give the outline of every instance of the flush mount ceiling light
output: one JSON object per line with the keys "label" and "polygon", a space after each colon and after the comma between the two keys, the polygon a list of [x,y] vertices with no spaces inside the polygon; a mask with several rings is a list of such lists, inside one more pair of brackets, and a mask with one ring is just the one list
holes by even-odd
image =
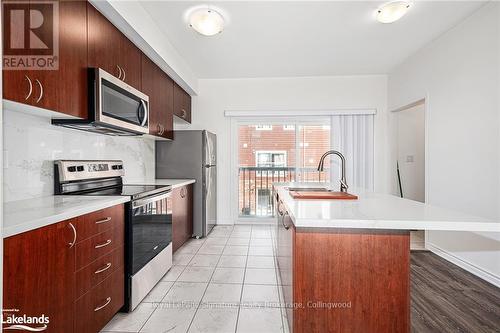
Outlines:
{"label": "flush mount ceiling light", "polygon": [[196,31],[201,34],[205,36],[212,36],[222,32],[224,28],[224,19],[222,15],[218,12],[213,9],[209,8],[200,8],[193,11],[189,14],[189,25]]}
{"label": "flush mount ceiling light", "polygon": [[384,23],[392,23],[398,20],[404,16],[407,12],[410,6],[410,4],[404,1],[394,1],[396,2],[391,2],[383,5],[378,9],[376,17],[379,22]]}

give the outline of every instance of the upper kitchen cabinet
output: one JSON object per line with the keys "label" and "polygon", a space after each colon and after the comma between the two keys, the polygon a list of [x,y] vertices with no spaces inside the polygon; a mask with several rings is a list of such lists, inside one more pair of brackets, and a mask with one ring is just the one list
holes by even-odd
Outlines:
{"label": "upper kitchen cabinet", "polygon": [[89,3],[87,4],[88,12],[88,66],[101,68],[139,90],[141,90],[141,51],[93,6]]}
{"label": "upper kitchen cabinet", "polygon": [[[57,63],[53,70],[47,65],[25,70],[3,68],[3,98],[14,101],[56,111],[81,118],[87,117],[87,6],[86,1],[61,1],[58,6],[59,10],[58,49]],[[52,36],[53,24],[43,24],[38,34],[43,42],[48,36]],[[39,2],[29,2],[30,8],[39,5]],[[54,44],[47,43],[52,51],[56,49]],[[9,57],[9,51],[5,48],[4,55]],[[10,26],[9,22],[4,22],[5,26]],[[10,15],[5,16],[10,20]]]}
{"label": "upper kitchen cabinet", "polygon": [[191,123],[191,96],[186,92],[178,85],[174,82],[174,115],[180,118],[189,123]]}
{"label": "upper kitchen cabinet", "polygon": [[144,55],[142,55],[142,91],[149,96],[149,105],[150,109],[149,118],[149,134],[166,139],[173,139],[173,113],[174,99],[173,95],[174,91],[174,83],[160,68]]}

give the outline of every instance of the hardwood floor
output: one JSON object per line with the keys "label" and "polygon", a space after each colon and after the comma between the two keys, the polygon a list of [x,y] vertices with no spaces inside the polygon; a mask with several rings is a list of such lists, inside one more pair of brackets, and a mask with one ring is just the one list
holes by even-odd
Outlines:
{"label": "hardwood floor", "polygon": [[411,253],[411,329],[412,333],[449,332],[500,332],[500,289],[486,282],[430,252],[416,251]]}

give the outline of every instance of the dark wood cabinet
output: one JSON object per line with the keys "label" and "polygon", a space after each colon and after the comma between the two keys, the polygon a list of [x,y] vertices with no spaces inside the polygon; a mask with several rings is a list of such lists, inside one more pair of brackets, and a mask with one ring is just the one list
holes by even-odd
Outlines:
{"label": "dark wood cabinet", "polygon": [[[173,139],[173,115],[191,123],[191,96],[187,93],[145,55],[118,29],[90,3],[84,0],[59,0],[59,53],[57,70],[13,70],[3,67],[3,98],[9,100],[38,107],[81,118],[88,118],[88,68],[96,67],[101,68],[137,89],[146,93],[150,98],[150,134],[166,139]],[[31,1],[26,1],[29,7]]]}
{"label": "dark wood cabinet", "polygon": [[88,113],[87,99],[87,1],[59,1],[59,53],[56,70],[12,70],[7,68],[3,68],[3,98],[14,101],[47,109],[82,118],[86,118]]}
{"label": "dark wood cabinet", "polygon": [[173,189],[172,230],[172,241],[173,253],[184,244],[188,240],[192,237],[193,233],[193,185],[191,184]]}
{"label": "dark wood cabinet", "polygon": [[[276,233],[277,240],[276,244],[277,248],[276,250],[278,266],[281,281],[282,295],[284,304],[293,304],[294,299],[293,294],[293,267],[295,231],[295,228],[288,213],[282,204],[278,204],[277,206],[278,229]],[[291,329],[293,326],[293,308],[289,307],[285,307],[288,324]]]}
{"label": "dark wood cabinet", "polygon": [[174,83],[174,115],[180,118],[189,123],[191,123],[191,96],[181,88],[178,84]]}
{"label": "dark wood cabinet", "polygon": [[409,232],[405,231],[333,228],[325,229],[295,228],[286,206],[277,199],[276,248],[282,300],[286,305],[286,314],[290,332],[300,333],[305,332],[410,332]]}
{"label": "dark wood cabinet", "polygon": [[118,205],[106,209],[10,237],[4,239],[3,304],[5,309],[19,309],[15,316],[29,315],[38,317],[42,315],[50,317],[46,332],[85,333],[95,333],[100,331],[113,316],[124,304],[124,205]]}
{"label": "dark wood cabinet", "polygon": [[[3,303],[3,309],[19,309],[19,313],[11,313],[17,316],[25,315],[38,317],[44,315],[50,318],[46,332],[73,332],[74,311],[75,265],[75,250],[73,228],[76,220],[69,220],[4,239]],[[10,314],[4,311],[4,317]],[[4,328],[10,325],[4,324]]]}
{"label": "dark wood cabinet", "polygon": [[150,134],[160,138],[173,139],[173,82],[160,68],[144,55],[142,57],[142,91],[149,96],[149,126]]}
{"label": "dark wood cabinet", "polygon": [[87,3],[88,19],[87,18],[88,38],[88,67],[96,67],[104,69],[107,72],[117,77],[139,90],[141,89],[141,51],[125,36],[105,17],[94,7],[89,3]]}

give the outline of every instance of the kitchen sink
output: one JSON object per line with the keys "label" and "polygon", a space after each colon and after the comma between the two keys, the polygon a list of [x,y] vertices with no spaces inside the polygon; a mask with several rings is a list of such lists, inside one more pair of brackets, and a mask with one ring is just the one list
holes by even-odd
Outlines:
{"label": "kitchen sink", "polygon": [[290,194],[293,199],[310,199],[333,200],[354,200],[359,198],[355,195],[353,195],[346,192],[337,191],[326,187],[289,187],[288,190]]}
{"label": "kitchen sink", "polygon": [[320,187],[289,187],[288,189],[289,191],[302,192],[332,192],[335,190],[328,189],[330,188]]}

